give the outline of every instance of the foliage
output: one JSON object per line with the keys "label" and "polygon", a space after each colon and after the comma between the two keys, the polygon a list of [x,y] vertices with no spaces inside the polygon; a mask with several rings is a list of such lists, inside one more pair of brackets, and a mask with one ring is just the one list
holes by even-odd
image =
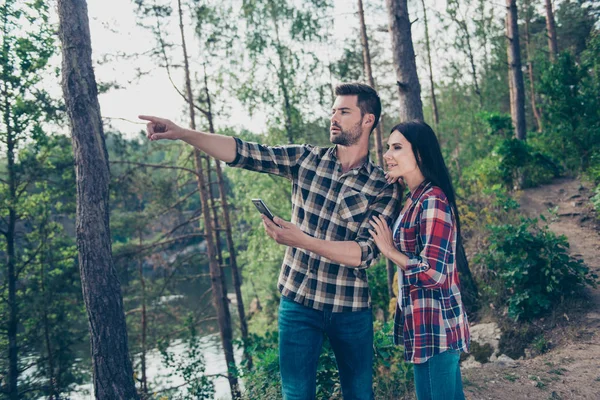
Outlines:
{"label": "foliage", "polygon": [[600,59],[599,53],[600,45],[600,35],[596,34],[590,40],[590,47],[583,52],[579,64],[574,56],[566,52],[561,54],[557,62],[543,67],[539,85],[539,90],[542,96],[545,123],[548,127],[543,134],[543,146],[549,151],[558,152],[562,155],[561,160],[566,167],[572,170],[587,170],[591,164],[592,156],[600,151],[600,101],[598,94],[600,87],[600,77],[599,73]]}
{"label": "foliage", "polygon": [[583,287],[595,284],[595,278],[581,260],[575,258],[568,253],[569,245],[565,237],[556,235],[546,226],[538,227],[537,220],[522,218],[520,224],[515,225],[507,224],[490,226],[490,232],[485,250],[476,256],[475,262],[486,266],[494,274],[485,291],[498,309],[502,309],[504,304],[507,304],[508,316],[516,320],[528,320],[545,314],[566,298],[581,295]]}
{"label": "foliage", "polygon": [[483,113],[479,116],[485,120],[489,127],[489,133],[496,141],[491,152],[485,157],[475,161],[466,168],[462,177],[467,185],[489,187],[500,184],[509,189],[513,189],[519,184],[524,188],[536,186],[548,182],[553,178],[559,175],[560,170],[556,163],[548,156],[536,148],[532,143],[514,138],[510,116],[497,113]]}
{"label": "foliage", "polygon": [[173,369],[175,371],[170,373],[169,377],[174,375],[182,379],[186,384],[183,391],[178,388],[170,389],[163,392],[167,395],[169,399],[185,400],[192,399],[210,399],[214,398],[214,385],[211,378],[205,375],[205,362],[200,344],[200,338],[195,327],[194,317],[189,316],[186,321],[187,329],[187,333],[181,344],[185,347],[185,350],[176,355],[173,350],[169,347],[170,342],[166,340],[159,342],[159,348],[162,358],[164,367]]}

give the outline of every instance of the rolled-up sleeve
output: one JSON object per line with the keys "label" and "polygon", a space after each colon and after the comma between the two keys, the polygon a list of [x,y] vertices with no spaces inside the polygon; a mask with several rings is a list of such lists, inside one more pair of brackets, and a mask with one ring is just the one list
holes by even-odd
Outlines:
{"label": "rolled-up sleeve", "polygon": [[448,265],[454,262],[455,227],[452,217],[451,207],[446,199],[433,196],[423,200],[419,225],[419,238],[423,246],[421,252],[408,260],[405,272],[405,277],[410,285],[426,288],[435,288],[443,285],[447,277]]}
{"label": "rolled-up sleeve", "polygon": [[375,216],[380,215],[385,219],[389,226],[391,226],[398,208],[399,185],[394,184],[385,187],[370,206],[359,228],[358,234],[355,240],[360,247],[361,251],[361,262],[357,269],[365,269],[370,267],[377,258],[379,254],[379,250],[373,238],[369,232],[371,228],[370,220]]}
{"label": "rolled-up sleeve", "polygon": [[234,160],[226,165],[241,168],[253,171],[272,174],[284,177],[292,180],[296,174],[300,161],[311,151],[313,147],[309,145],[266,146],[261,144],[244,141],[238,138],[234,138],[236,143],[236,156]]}

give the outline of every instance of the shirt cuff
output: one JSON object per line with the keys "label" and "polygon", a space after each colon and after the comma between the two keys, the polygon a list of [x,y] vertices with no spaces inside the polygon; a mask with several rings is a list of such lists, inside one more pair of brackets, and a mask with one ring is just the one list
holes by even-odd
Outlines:
{"label": "shirt cuff", "polygon": [[406,277],[409,277],[420,273],[425,272],[429,269],[428,265],[420,261],[420,259],[416,258],[410,258],[407,263],[406,266],[405,272],[404,272]]}
{"label": "shirt cuff", "polygon": [[374,252],[372,248],[369,244],[368,242],[362,241],[357,241],[356,243],[358,244],[361,250],[361,262],[359,266],[356,268],[362,269],[367,268],[370,266],[374,259]]}
{"label": "shirt cuff", "polygon": [[238,167],[243,165],[244,161],[244,157],[242,157],[242,151],[244,144],[244,142],[240,139],[236,137],[234,137],[234,138],[236,145],[236,154],[235,159],[231,162],[225,164],[231,167]]}

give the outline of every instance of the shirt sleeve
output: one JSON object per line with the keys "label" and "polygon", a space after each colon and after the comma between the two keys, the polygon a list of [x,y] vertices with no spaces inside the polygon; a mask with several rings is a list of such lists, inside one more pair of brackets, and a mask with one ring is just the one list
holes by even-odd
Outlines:
{"label": "shirt sleeve", "polygon": [[455,228],[452,216],[451,207],[447,200],[432,195],[423,201],[419,225],[419,238],[423,246],[421,252],[416,256],[408,260],[405,272],[405,276],[410,285],[426,288],[437,288],[443,285],[447,277],[448,265],[454,262],[454,252],[453,245],[455,237]]}
{"label": "shirt sleeve", "polygon": [[361,262],[357,269],[364,269],[369,268],[379,255],[379,250],[376,245],[373,238],[369,232],[371,228],[370,220],[377,215],[382,215],[390,227],[393,223],[395,215],[398,209],[399,185],[394,184],[388,186],[383,189],[374,202],[370,205],[360,226],[355,240],[361,249]]}
{"label": "shirt sleeve", "polygon": [[313,147],[308,145],[265,146],[261,144],[244,141],[238,138],[234,138],[236,143],[236,157],[231,163],[227,163],[228,166],[242,168],[253,171],[272,174],[284,177],[291,180],[297,175],[298,166],[300,161],[311,151]]}

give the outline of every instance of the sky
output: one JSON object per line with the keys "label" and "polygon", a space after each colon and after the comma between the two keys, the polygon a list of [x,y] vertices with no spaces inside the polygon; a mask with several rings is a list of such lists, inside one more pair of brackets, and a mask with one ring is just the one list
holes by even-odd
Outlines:
{"label": "sky", "polygon": [[[102,83],[115,82],[121,87],[99,95],[101,110],[106,126],[120,131],[128,137],[135,137],[145,126],[137,121],[137,115],[146,114],[162,116],[184,125],[187,119],[184,102],[172,85],[165,70],[149,57],[126,57],[122,55],[142,54],[151,50],[156,42],[152,34],[146,29],[138,25],[133,0],[87,0],[94,62],[97,82]],[[352,0],[334,0],[332,33],[334,37],[323,57],[334,58],[342,52],[344,38],[351,35],[358,36],[358,19],[356,13],[356,2]],[[259,110],[251,115],[233,96],[230,100],[230,115],[216,119],[216,127],[230,126],[247,129],[256,133],[265,132],[268,114]],[[387,26],[387,19],[383,8],[386,3],[382,0],[365,1],[367,26]],[[420,2],[411,1],[411,20],[416,21],[413,25],[413,42],[418,42],[422,36]],[[193,51],[200,47],[193,44],[195,37],[191,22],[187,33],[191,64],[202,58]],[[424,96],[428,93],[422,53],[416,55]],[[176,69],[173,73],[173,82],[183,91],[183,72]],[[430,6],[441,12],[444,8],[445,1],[429,2]],[[434,68],[441,69],[444,62],[439,57],[434,60]],[[53,92],[61,95],[59,80],[55,80]],[[435,16],[428,15],[431,24],[430,31],[435,31]],[[173,34],[178,35],[178,26],[164,27]],[[394,83],[395,77],[391,70],[383,75]],[[146,72],[140,79],[136,77],[138,70]],[[385,37],[386,33],[370,32]],[[60,64],[60,56],[56,56],[56,63]],[[452,57],[450,53],[442,57]]]}
{"label": "sky", "polygon": [[[142,53],[150,50],[155,44],[155,39],[149,31],[137,25],[133,0],[88,0],[88,10],[93,53],[97,82],[117,81],[124,89],[112,90],[98,96],[104,121],[130,137],[145,127],[128,121],[137,122],[137,115],[144,114],[163,116],[179,123],[185,124],[185,106],[180,96],[173,87],[165,70],[147,57],[143,57],[137,60],[130,60],[119,58],[107,63],[99,63],[106,55],[121,53],[127,54]],[[266,128],[267,116],[264,112],[257,111],[251,116],[237,100],[231,98],[231,113],[227,121],[217,120],[217,125],[244,128],[257,133],[263,132]],[[342,14],[341,19],[347,18],[347,1],[336,0],[336,9],[334,13]],[[172,74],[174,82],[183,89],[183,74],[176,71]],[[148,72],[144,77],[136,79],[136,69]],[[194,56],[193,51],[196,47],[193,43],[188,43],[193,63]],[[187,38],[195,38],[191,27]]]}

